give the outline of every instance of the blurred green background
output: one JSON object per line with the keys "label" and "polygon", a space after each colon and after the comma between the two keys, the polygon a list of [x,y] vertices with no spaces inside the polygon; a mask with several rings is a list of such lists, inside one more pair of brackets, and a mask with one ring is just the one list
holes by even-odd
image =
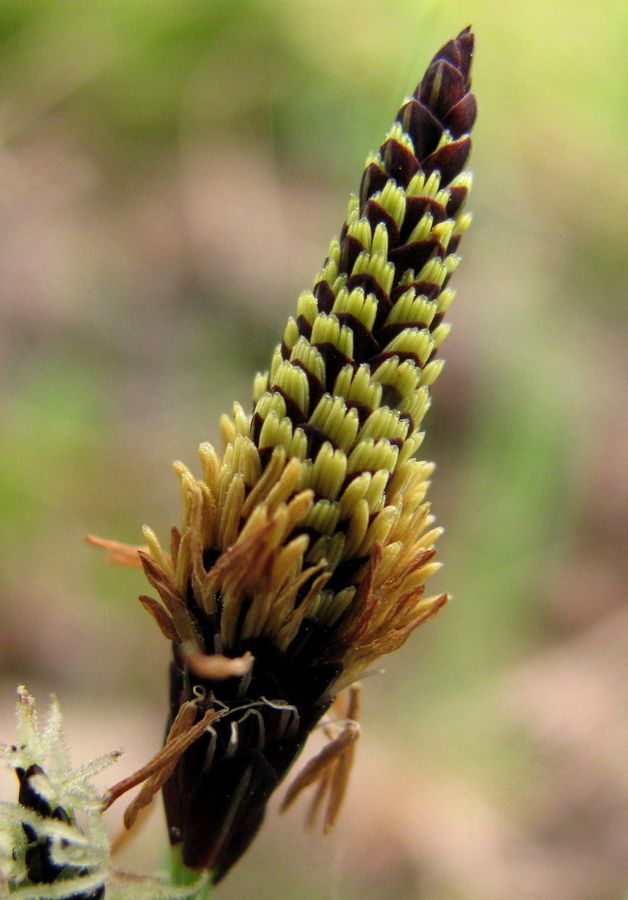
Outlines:
{"label": "blurred green background", "polygon": [[[359,182],[362,166],[438,47],[471,21],[478,37],[474,83],[480,106],[472,164],[474,225],[463,244],[445,371],[435,387],[424,454],[438,462],[431,495],[436,515],[448,530],[439,548],[445,567],[434,588],[453,592],[453,603],[365,684],[364,731],[347,807],[334,836],[302,835],[299,808],[284,818],[271,814],[258,840],[217,893],[220,898],[500,900],[514,898],[613,900],[628,884],[628,614],[626,607],[628,479],[626,248],[628,213],[628,7],[624,2],[432,0],[202,0],[2,0],[0,7],[0,502],[3,522],[0,549],[0,726],[10,740],[15,684],[24,681],[43,704],[52,690],[61,698],[76,762],[121,744],[127,748],[114,779],[143,763],[159,746],[165,714],[167,645],[134,598],[147,587],[138,572],[112,568],[82,540],[86,531],[138,543],[144,521],[164,536],[179,517],[178,486],[169,462],[178,457],[193,465],[200,440],[218,440],[218,414],[248,399],[253,373],[266,365],[300,290],[310,285]],[[158,804],[149,824],[120,857],[120,868],[146,870],[163,859],[164,832]]]}

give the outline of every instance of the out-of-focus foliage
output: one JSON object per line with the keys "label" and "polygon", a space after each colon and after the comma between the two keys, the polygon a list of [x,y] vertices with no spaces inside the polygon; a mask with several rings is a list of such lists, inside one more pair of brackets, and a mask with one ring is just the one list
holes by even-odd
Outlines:
{"label": "out-of-focus foliage", "polygon": [[[446,566],[435,587],[454,592],[452,605],[367,684],[364,740],[345,818],[334,838],[301,839],[294,818],[272,822],[221,890],[223,897],[384,898],[593,898],[619,896],[628,879],[625,695],[628,623],[625,609],[628,415],[626,411],[626,292],[628,9],[624,3],[532,2],[507,6],[494,0],[440,3],[303,0],[47,2],[4,0],[0,6],[0,369],[3,381],[0,428],[2,738],[10,739],[14,685],[20,680],[63,698],[71,743],[88,758],[115,744],[127,744],[129,771],[158,748],[165,711],[166,648],[134,597],[143,589],[139,574],[109,568],[81,540],[86,531],[136,542],[143,520],[168,528],[177,518],[178,488],[168,464],[178,456],[193,464],[200,440],[217,440],[218,415],[236,398],[246,403],[254,370],[264,365],[300,290],[308,286],[342,217],[368,151],[377,147],[398,105],[439,45],[472,20],[478,37],[474,85],[481,106],[473,156],[475,224],[464,243],[444,372],[435,388],[425,453],[438,462],[432,493],[435,514],[448,530],[438,551]],[[120,864],[153,865],[164,833],[159,814]]]}

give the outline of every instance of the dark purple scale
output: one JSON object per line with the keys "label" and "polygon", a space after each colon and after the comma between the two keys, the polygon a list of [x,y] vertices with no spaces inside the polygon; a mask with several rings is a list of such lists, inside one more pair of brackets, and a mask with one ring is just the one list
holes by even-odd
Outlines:
{"label": "dark purple scale", "polygon": [[[213,723],[212,729],[187,749],[163,790],[170,842],[181,847],[183,861],[189,868],[210,868],[214,882],[221,879],[252,841],[264,818],[267,802],[302,749],[310,732],[333,701],[330,687],[342,669],[341,661],[333,656],[333,643],[328,629],[312,621],[306,621],[285,654],[264,638],[241,641],[223,651],[236,657],[249,650],[255,658],[249,677],[214,681],[195,677],[186,667],[180,645],[173,645],[173,661],[170,668],[170,712],[168,731],[183,702],[198,699],[198,721],[208,708],[222,710],[223,716]],[[198,610],[189,589],[190,605],[196,609],[206,648],[210,651],[220,627],[220,613],[204,617]]]}

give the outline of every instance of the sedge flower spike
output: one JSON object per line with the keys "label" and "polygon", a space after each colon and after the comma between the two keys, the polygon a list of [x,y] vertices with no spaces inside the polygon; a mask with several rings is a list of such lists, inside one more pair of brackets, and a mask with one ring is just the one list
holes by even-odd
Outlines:
{"label": "sedge flower spike", "polygon": [[[350,699],[341,722],[323,721],[330,742],[296,779],[283,805],[310,784],[317,783],[311,815],[323,806],[325,827],[333,825],[344,792],[358,730],[356,680],[375,659],[400,647],[412,631],[442,608],[447,596],[424,597],[424,584],[437,568],[434,544],[438,536],[425,497],[432,466],[415,458],[422,441],[421,424],[430,402],[429,388],[442,369],[438,351],[449,329],[443,318],[455,294],[447,284],[459,261],[456,250],[471,217],[463,210],[472,179],[465,167],[477,107],[469,86],[474,35],[467,29],[437,52],[415,92],[404,103],[378,152],[368,158],[358,194],[350,199],[346,221],[311,289],[302,293],[267,372],[255,378],[251,413],[235,405],[232,418],[222,417],[223,456],[206,443],[200,447],[201,478],[176,463],[183,491],[183,522],[166,553],[151,530],[145,529],[148,548],[139,554],[148,579],[161,598],[140,598],[173,646],[168,745],[177,748],[187,729],[200,727],[161,776],[170,841],[186,867],[209,870],[217,881],[246,849],[262,821],[268,799],[341,689],[350,686]],[[108,543],[115,559],[132,561],[134,549]]]}

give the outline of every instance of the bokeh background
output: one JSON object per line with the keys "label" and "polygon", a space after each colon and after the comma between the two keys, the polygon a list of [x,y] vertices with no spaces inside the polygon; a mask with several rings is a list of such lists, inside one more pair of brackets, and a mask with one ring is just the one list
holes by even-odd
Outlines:
{"label": "bokeh background", "polygon": [[[365,155],[378,146],[404,94],[410,93],[436,48],[472,20],[478,36],[474,81],[480,104],[473,159],[475,224],[463,243],[445,372],[435,387],[424,454],[439,461],[431,493],[435,511],[445,529],[437,588],[453,592],[453,603],[365,684],[364,734],[342,823],[331,837],[301,833],[302,807],[281,818],[272,813],[254,846],[216,894],[221,898],[333,900],[510,900],[614,900],[628,887],[628,554],[627,275],[628,7],[623,0],[534,0],[510,5],[490,0],[180,0],[3,0],[0,4],[0,507],[0,722],[2,739],[11,740],[15,684],[24,681],[43,704],[54,690],[65,708],[68,737],[77,763],[114,746],[126,746],[115,780],[152,756],[163,735],[168,647],[134,598],[146,587],[139,572],[112,568],[82,540],[86,531],[138,543],[144,521],[164,535],[179,516],[178,486],[169,464],[178,457],[193,465],[200,440],[218,440],[218,414],[249,397],[251,377],[266,364],[300,290],[310,285],[359,179]],[[120,867],[148,870],[166,857],[159,804],[145,828],[120,856]],[[5,778],[2,796],[15,795]]]}

